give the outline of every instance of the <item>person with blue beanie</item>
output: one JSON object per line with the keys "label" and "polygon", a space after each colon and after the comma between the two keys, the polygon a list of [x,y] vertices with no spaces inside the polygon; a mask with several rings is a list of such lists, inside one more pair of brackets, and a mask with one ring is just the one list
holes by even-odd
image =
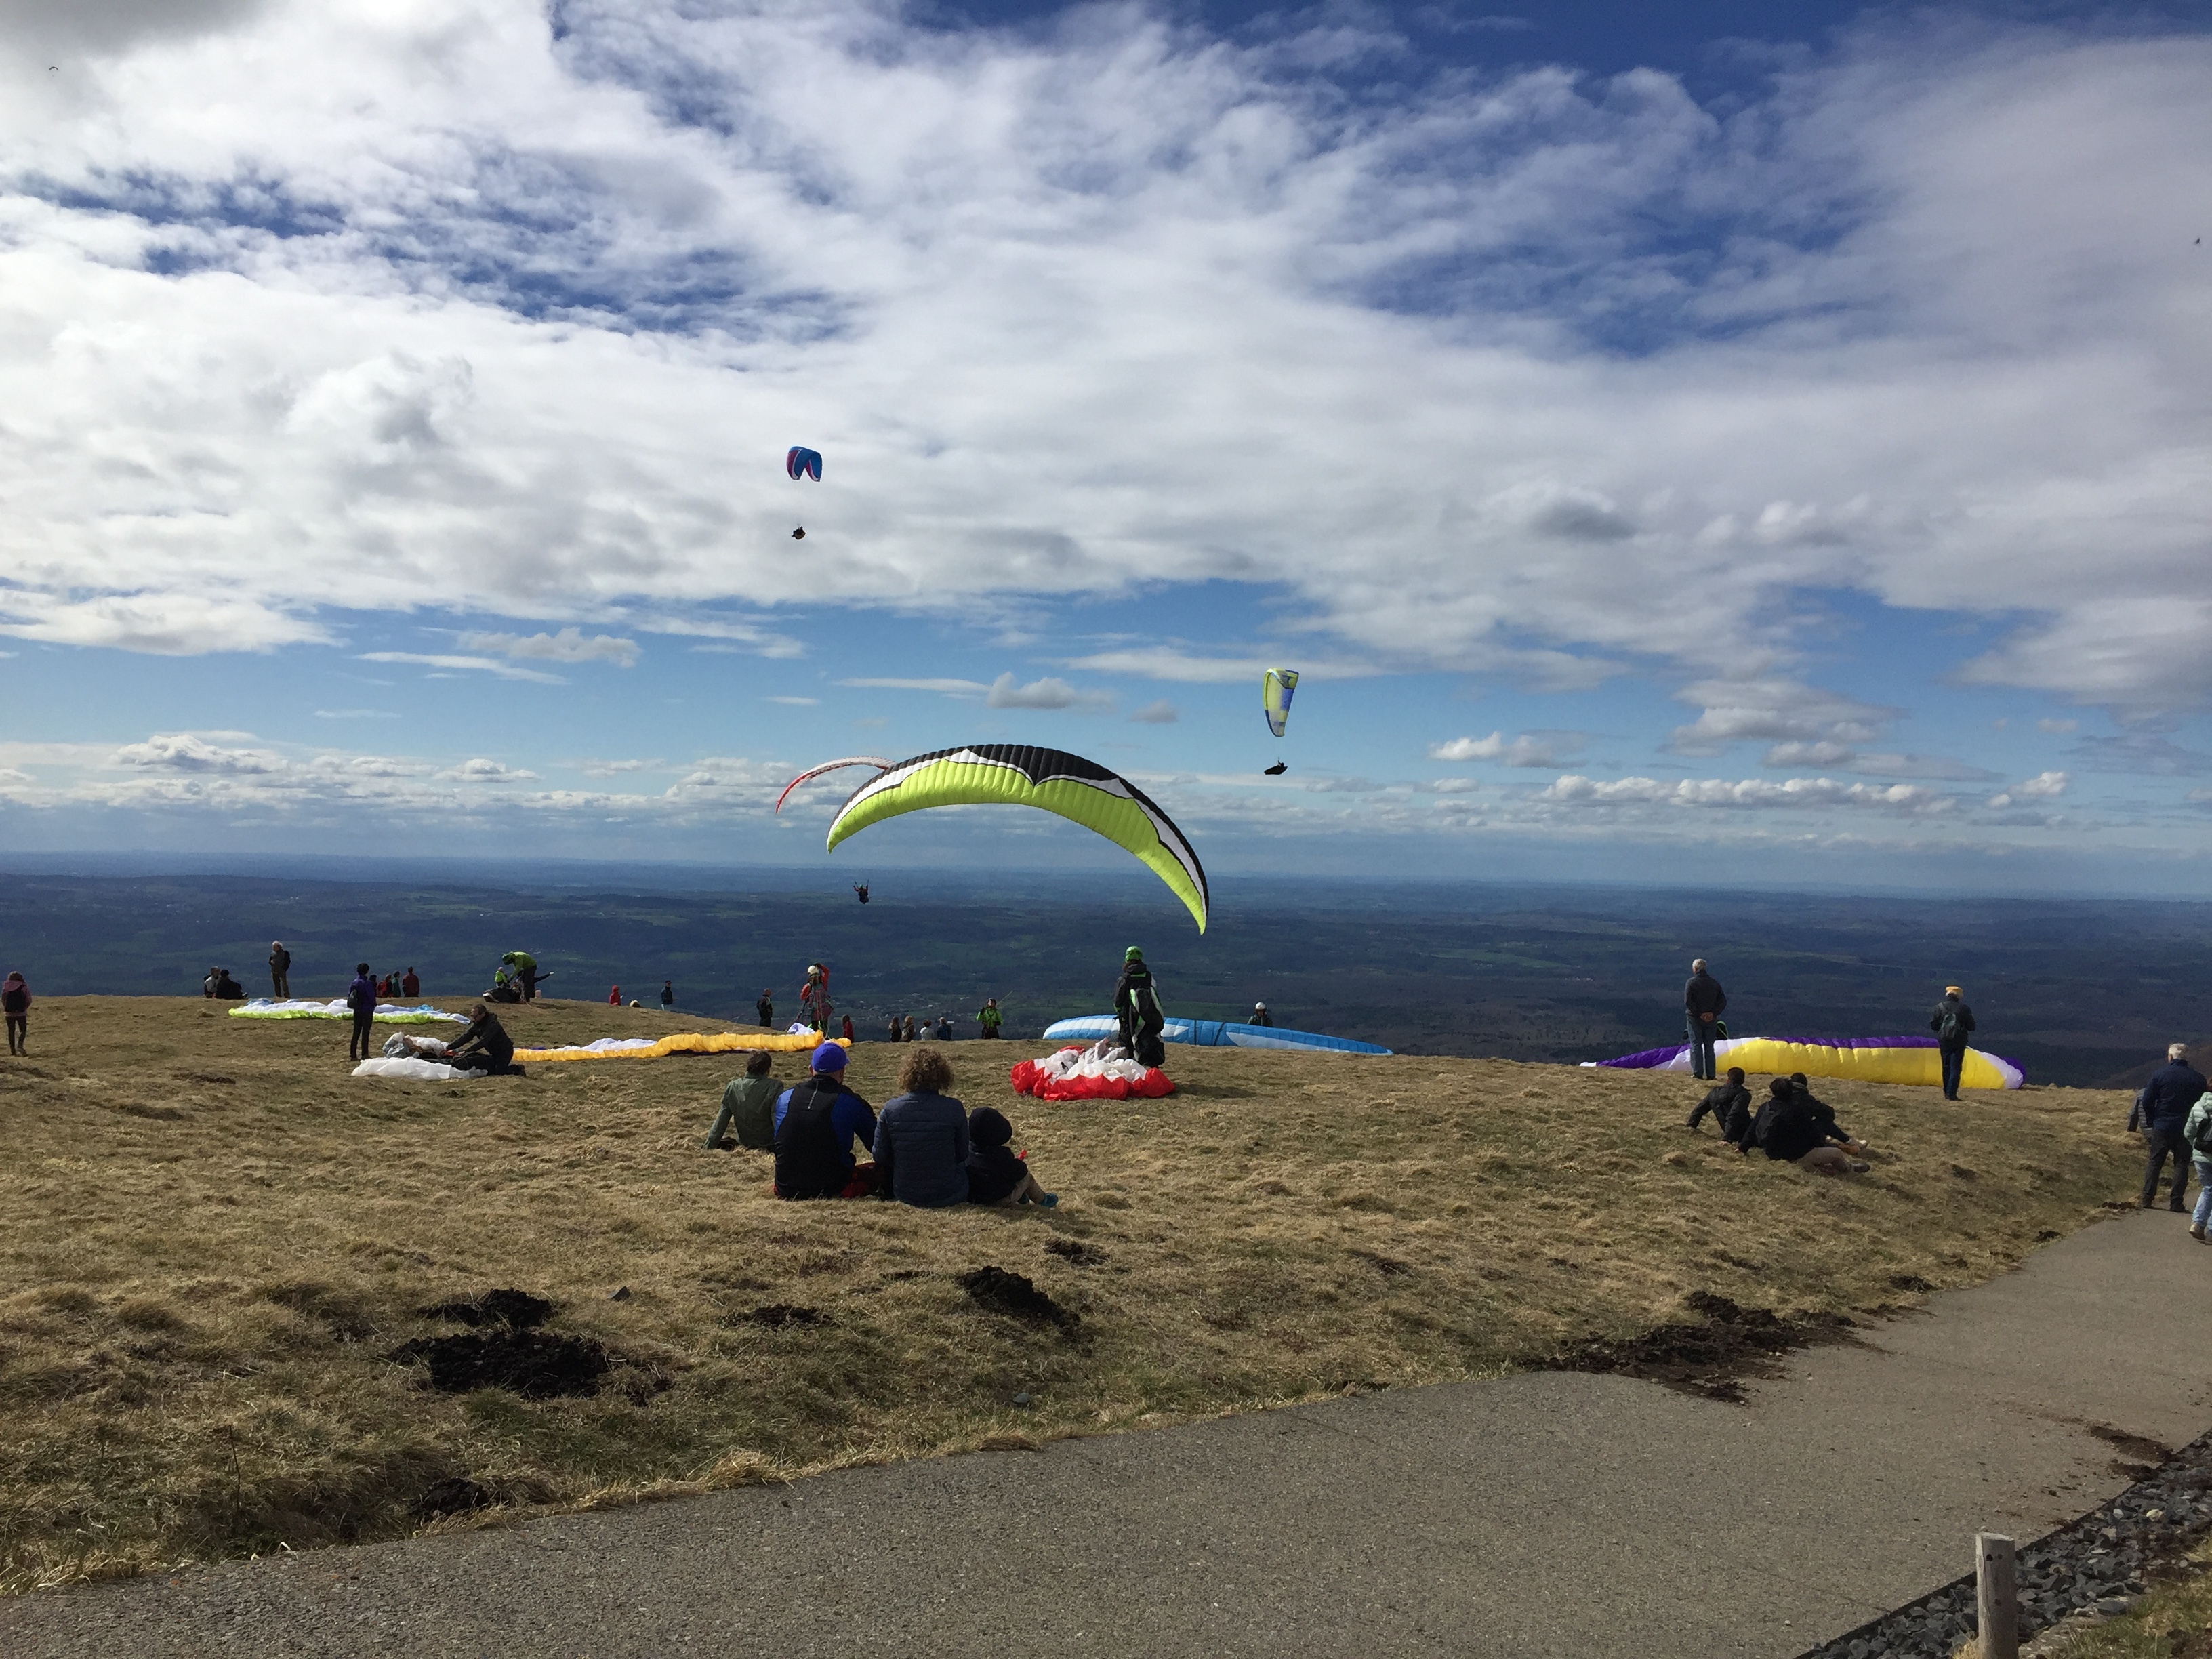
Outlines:
{"label": "person with blue beanie", "polygon": [[782,1199],[859,1198],[877,1191],[878,1170],[875,1163],[858,1163],[853,1146],[872,1150],[878,1124],[872,1106],[842,1080],[849,1056],[842,1044],[825,1040],[811,1054],[808,1079],[779,1097],[774,1112],[775,1194]]}

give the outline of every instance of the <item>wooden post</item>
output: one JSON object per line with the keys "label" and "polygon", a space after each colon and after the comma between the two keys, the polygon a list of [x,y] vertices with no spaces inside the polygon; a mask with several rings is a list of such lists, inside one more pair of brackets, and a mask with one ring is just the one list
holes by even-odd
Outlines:
{"label": "wooden post", "polygon": [[1976,1536],[1978,1659],[2018,1659],[2018,1615],[2014,1540],[2009,1536],[1982,1532]]}

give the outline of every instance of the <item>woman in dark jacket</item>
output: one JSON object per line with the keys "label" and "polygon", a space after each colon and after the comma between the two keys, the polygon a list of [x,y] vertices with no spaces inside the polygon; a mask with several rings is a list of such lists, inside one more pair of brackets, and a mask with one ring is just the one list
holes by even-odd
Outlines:
{"label": "woman in dark jacket", "polygon": [[969,1194],[966,1167],[969,1158],[968,1117],[963,1103],[947,1093],[952,1081],[951,1069],[938,1048],[919,1046],[907,1055],[899,1075],[901,1092],[884,1105],[878,1117],[872,1148],[880,1188],[897,1200],[920,1207],[946,1207],[966,1201]]}

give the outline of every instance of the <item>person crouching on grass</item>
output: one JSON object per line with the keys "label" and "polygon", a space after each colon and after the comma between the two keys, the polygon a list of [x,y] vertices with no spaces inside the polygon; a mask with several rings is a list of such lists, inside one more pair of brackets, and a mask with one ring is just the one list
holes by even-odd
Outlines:
{"label": "person crouching on grass", "polygon": [[967,1169],[969,1202],[993,1206],[1010,1207],[1029,1201],[1050,1208],[1058,1204],[1058,1194],[1043,1190],[1023,1159],[1012,1152],[1012,1125],[1006,1116],[993,1108],[981,1106],[969,1115],[968,1133],[970,1147]]}
{"label": "person crouching on grass", "polygon": [[836,1042],[823,1042],[812,1053],[808,1079],[780,1096],[774,1115],[775,1196],[788,1200],[860,1198],[877,1190],[878,1166],[856,1162],[853,1145],[872,1149],[878,1123],[871,1104],[845,1085],[842,1075],[849,1056]]}
{"label": "person crouching on grass", "polygon": [[962,1102],[948,1094],[953,1073],[939,1048],[920,1045],[908,1054],[900,1071],[900,1092],[883,1108],[873,1139],[874,1159],[883,1189],[897,1200],[918,1207],[946,1207],[968,1202],[970,1189],[967,1170],[970,1154],[968,1114]]}
{"label": "person crouching on grass", "polygon": [[1770,1101],[1759,1115],[1757,1143],[1771,1160],[1791,1162],[1801,1169],[1831,1176],[1867,1172],[1869,1164],[1849,1155],[1866,1149],[1838,1127],[1832,1109],[1808,1092],[1802,1092],[1790,1079],[1775,1078],[1770,1085]]}

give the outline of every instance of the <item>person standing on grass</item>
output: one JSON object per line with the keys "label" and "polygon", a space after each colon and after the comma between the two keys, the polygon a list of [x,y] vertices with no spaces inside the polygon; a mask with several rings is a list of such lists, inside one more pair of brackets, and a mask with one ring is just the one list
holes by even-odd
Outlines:
{"label": "person standing on grass", "polygon": [[842,1081],[849,1055],[836,1042],[823,1042],[811,1056],[809,1079],[778,1097],[774,1109],[775,1197],[787,1200],[865,1198],[877,1189],[877,1165],[857,1163],[852,1146],[872,1147],[878,1123],[871,1104]]}
{"label": "person standing on grass", "polygon": [[994,998],[988,1000],[977,1016],[981,1038],[989,1040],[1000,1039],[1002,1032],[1003,1018]]}
{"label": "person standing on grass", "polygon": [[731,1145],[724,1140],[725,1131],[735,1130],[735,1145],[757,1151],[774,1150],[773,1109],[780,1090],[771,1073],[772,1056],[766,1051],[757,1051],[747,1058],[744,1075],[729,1083],[723,1091],[720,1109],[706,1141],[708,1149],[727,1150]]}
{"label": "person standing on grass", "polygon": [[276,1000],[289,1000],[289,971],[292,956],[281,941],[272,941],[269,960],[272,987],[272,996]]}
{"label": "person standing on grass", "polygon": [[378,996],[368,963],[360,963],[346,996],[346,1005],[352,1012],[351,1037],[349,1042],[349,1059],[364,1060],[372,1057],[373,1023]]}
{"label": "person standing on grass", "polygon": [[2143,1103],[2143,1133],[2148,1156],[2138,1206],[2148,1210],[2154,1201],[2162,1166],[2167,1156],[2174,1160],[2169,1206],[2177,1213],[2184,1209],[2190,1156],[2184,1133],[2191,1109],[2208,1093],[2207,1079],[2187,1062],[2185,1045],[2177,1042],[2168,1046],[2167,1064],[2154,1074],[2145,1090]]}
{"label": "person standing on grass", "polygon": [[757,1011],[759,1024],[764,1029],[773,1029],[775,1018],[771,991],[764,988],[757,1003]]}
{"label": "person standing on grass", "polygon": [[665,980],[659,996],[659,1003],[664,1014],[672,1014],[675,1009],[676,1000],[672,988],[672,980]]}
{"label": "person standing on grass", "polygon": [[1724,1080],[1710,1089],[1691,1111],[1686,1126],[1695,1132],[1706,1115],[1711,1113],[1725,1138],[1729,1125],[1739,1113],[1749,1114],[1752,1097],[1745,1084],[1745,1073],[1741,1067],[1729,1067]]}
{"label": "person standing on grass", "polygon": [[872,1148],[882,1188],[898,1201],[917,1207],[947,1207],[969,1201],[969,1118],[963,1102],[949,1095],[953,1073],[939,1048],[918,1046],[905,1057],[898,1080],[901,1092],[887,1103],[878,1119]]}
{"label": "person standing on grass", "polygon": [[1705,959],[1698,958],[1692,962],[1692,974],[1683,994],[1693,1079],[1711,1081],[1717,1077],[1715,1048],[1720,1017],[1727,1006],[1726,993],[1718,981],[1710,975]]}
{"label": "person standing on grass", "polygon": [[852,1016],[848,1013],[841,1016],[841,1035],[844,1042],[848,1045],[856,1040]]}
{"label": "person standing on grass", "polygon": [[420,981],[414,968],[410,965],[400,981],[401,994],[409,998],[418,998],[422,993]]}
{"label": "person standing on grass", "polygon": [[1964,1003],[1960,986],[1947,986],[1943,999],[1932,1013],[1928,1028],[1936,1035],[1941,1059],[1943,1097],[1948,1100],[1958,1101],[1964,1059],[1977,1024],[1970,1008]]}
{"label": "person standing on grass", "polygon": [[27,1054],[27,1015],[33,999],[22,974],[17,971],[9,973],[3,985],[0,985],[0,1012],[4,1012],[10,1055],[23,1055]]}

